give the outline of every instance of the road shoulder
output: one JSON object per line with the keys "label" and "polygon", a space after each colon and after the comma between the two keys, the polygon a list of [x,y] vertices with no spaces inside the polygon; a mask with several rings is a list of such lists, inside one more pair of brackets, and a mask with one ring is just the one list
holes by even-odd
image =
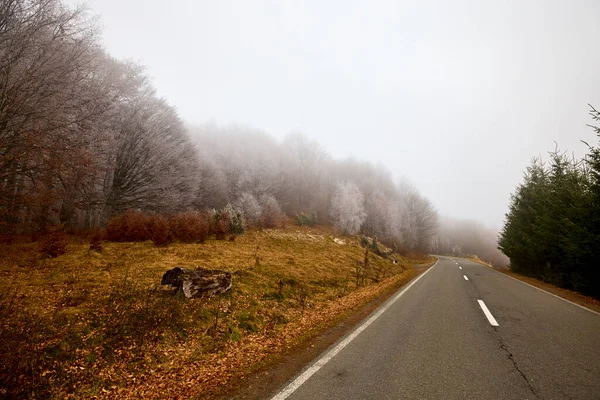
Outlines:
{"label": "road shoulder", "polygon": [[412,273],[397,282],[378,296],[356,309],[339,317],[334,324],[328,326],[308,340],[302,342],[273,359],[266,365],[247,379],[241,382],[220,398],[225,399],[259,399],[267,397],[289,380],[300,370],[346,334],[353,329],[371,313],[396,293],[403,287],[430,268],[435,262],[418,265],[412,267]]}
{"label": "road shoulder", "polygon": [[600,301],[591,297],[575,292],[567,290],[533,278],[521,275],[506,269],[498,268],[493,269],[504,274],[542,290],[593,311],[600,314]]}

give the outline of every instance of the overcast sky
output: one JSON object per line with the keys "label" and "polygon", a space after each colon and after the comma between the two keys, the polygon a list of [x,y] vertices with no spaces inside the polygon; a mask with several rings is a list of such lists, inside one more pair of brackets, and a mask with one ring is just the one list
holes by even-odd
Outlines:
{"label": "overcast sky", "polygon": [[430,199],[442,215],[474,219],[500,229],[511,193],[532,157],[553,149],[556,140],[561,148],[582,156],[587,151],[580,140],[595,142],[587,103],[600,107],[600,0],[529,1],[325,1],[205,1],[93,0],[85,2],[100,18],[105,46],[114,57],[136,60],[147,67],[159,94],[177,108],[185,122],[196,124],[212,121],[224,125],[234,123],[260,129],[279,138],[290,132],[300,132],[320,142],[336,158],[354,157],[386,165],[396,177],[406,176]]}

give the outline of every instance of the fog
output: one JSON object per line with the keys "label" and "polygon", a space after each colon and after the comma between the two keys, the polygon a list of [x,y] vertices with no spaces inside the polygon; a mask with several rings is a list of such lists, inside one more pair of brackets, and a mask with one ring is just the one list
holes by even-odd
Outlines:
{"label": "fog", "polygon": [[300,132],[318,141],[336,158],[354,157],[386,165],[396,177],[407,176],[433,203],[441,214],[451,217],[474,219],[496,229],[501,226],[509,197],[531,158],[554,148],[554,140],[564,149],[581,154],[586,150],[579,140],[593,140],[595,134],[585,126],[589,122],[587,103],[599,104],[600,28],[596,18],[600,13],[599,1],[530,1],[484,2],[477,1],[371,2],[343,1],[318,2],[222,1],[215,2],[119,0],[87,1],[90,8],[101,17],[104,45],[113,56],[133,59],[145,65],[160,96],[165,97],[188,123],[241,123],[281,138],[289,132]]}
{"label": "fog", "polygon": [[[496,238],[515,188],[533,156],[543,159],[558,146],[580,160],[588,150],[582,140],[595,144],[588,103],[597,106],[600,83],[597,72],[600,61],[598,2],[512,2],[500,4],[475,2],[432,3],[292,2],[193,2],[91,1],[85,6],[59,0],[14,1],[1,3],[0,30],[0,231],[24,233],[58,225],[80,230],[101,227],[114,216],[132,209],[155,214],[173,215],[187,210],[238,213],[257,225],[274,225],[282,213],[312,223],[330,224],[345,234],[372,234],[398,250],[478,252],[496,260]],[[583,168],[579,173],[586,184],[595,182]]]}

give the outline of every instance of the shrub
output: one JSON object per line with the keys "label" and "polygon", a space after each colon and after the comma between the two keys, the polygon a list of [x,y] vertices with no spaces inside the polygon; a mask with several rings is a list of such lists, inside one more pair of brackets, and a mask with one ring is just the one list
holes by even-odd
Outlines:
{"label": "shrub", "polygon": [[378,243],[378,240],[376,236],[372,239],[369,238],[364,235],[360,235],[360,243],[363,248],[367,248],[371,251],[379,256],[387,259],[390,256],[395,252],[391,249],[387,252],[381,249]]}
{"label": "shrub", "polygon": [[259,200],[259,203],[262,209],[262,219],[261,224],[263,227],[272,228],[281,225],[284,215],[279,204],[273,195],[262,195]]}
{"label": "shrub", "polygon": [[98,229],[94,231],[91,235],[90,244],[89,250],[99,252],[103,250],[102,242],[104,238],[104,235],[102,231]]}
{"label": "shrub", "polygon": [[223,210],[228,216],[228,229],[230,233],[237,234],[243,234],[246,229],[246,220],[242,212],[229,203]]}
{"label": "shrub", "polygon": [[212,211],[213,218],[211,218],[210,233],[215,235],[216,240],[225,240],[226,235],[229,231],[229,216],[226,211],[222,210],[216,211]]}
{"label": "shrub", "polygon": [[173,216],[170,221],[170,230],[173,238],[185,243],[203,242],[208,237],[209,231],[209,224],[208,215],[205,213],[197,211],[189,211],[184,213],[180,213]]}
{"label": "shrub", "polygon": [[296,214],[296,220],[298,224],[299,225],[303,225],[312,226],[316,225],[317,220],[316,213],[312,212],[311,213],[307,213],[301,212],[300,214]]}
{"label": "shrub", "polygon": [[40,240],[39,250],[42,256],[50,258],[55,258],[66,253],[67,240],[66,235],[62,229],[62,227],[58,227],[50,229],[46,235],[42,237],[41,242]]}
{"label": "shrub", "polygon": [[149,219],[148,227],[151,239],[156,246],[166,246],[172,242],[172,235],[170,229],[170,225],[168,219],[162,216],[156,215],[151,215]]}
{"label": "shrub", "polygon": [[365,235],[361,235],[360,238],[360,243],[361,247],[365,248],[370,246],[370,244],[369,240]]}
{"label": "shrub", "polygon": [[111,241],[119,242],[136,241],[143,241],[151,239],[149,228],[149,217],[138,211],[128,210],[128,211],[112,218],[109,222],[106,229],[107,239]]}

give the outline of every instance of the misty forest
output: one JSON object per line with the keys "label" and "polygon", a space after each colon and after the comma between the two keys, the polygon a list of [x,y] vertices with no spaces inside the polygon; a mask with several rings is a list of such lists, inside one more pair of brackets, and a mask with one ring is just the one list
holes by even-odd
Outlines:
{"label": "misty forest", "polygon": [[[497,232],[476,222],[439,217],[434,207],[408,180],[397,181],[386,167],[352,159],[334,160],[321,145],[301,134],[289,134],[281,143],[262,131],[240,126],[188,126],[178,116],[176,109],[157,96],[142,66],[112,58],[98,42],[98,27],[83,8],[69,9],[56,0],[3,1],[1,19],[1,73],[2,83],[0,123],[1,152],[0,229],[5,233],[35,233],[58,227],[73,232],[105,227],[111,218],[130,211],[167,217],[193,210],[202,211],[229,210],[229,214],[240,214],[242,226],[278,226],[283,215],[294,217],[309,216],[313,224],[332,225],[344,233],[374,236],[398,251],[418,250],[444,254],[474,254],[501,267],[509,262],[496,248]],[[575,290],[591,283],[586,277],[594,271],[591,248],[597,245],[592,194],[597,186],[597,148],[591,147],[590,157],[577,161],[555,153],[548,166],[537,160],[527,171],[524,184],[518,188],[502,235],[501,250],[513,260],[513,267]],[[552,224],[544,225],[549,237],[530,222],[545,219],[521,203],[536,193],[548,206],[531,207],[563,228],[556,230]],[[526,226],[541,237],[523,239],[517,223],[525,218]],[[518,251],[519,246],[535,251],[527,255]],[[538,239],[543,246],[529,246]]]}
{"label": "misty forest", "polygon": [[[399,171],[355,157],[336,157],[307,131],[279,136],[239,123],[191,123],[180,116],[176,107],[158,94],[152,77],[140,63],[114,58],[101,42],[101,24],[85,6],[70,6],[61,0],[0,0],[0,271],[4,277],[0,297],[0,398],[139,398],[225,396],[244,385],[244,379],[280,360],[276,355],[304,345],[361,307],[374,307],[439,260],[471,260],[478,268],[530,279],[600,300],[600,144],[586,143],[588,153],[581,159],[559,148],[533,159],[511,196],[501,231],[474,220],[445,215],[409,177],[412,171]],[[590,105],[590,127],[600,139],[600,113]],[[369,147],[369,133],[364,133],[364,145]]]}
{"label": "misty forest", "polygon": [[[439,224],[434,206],[409,183],[395,183],[391,173],[383,167],[356,160],[333,160],[318,143],[300,134],[290,134],[281,143],[262,132],[239,126],[221,127],[209,124],[197,127],[187,127],[173,107],[157,96],[142,66],[113,59],[99,44],[97,28],[81,9],[65,9],[59,1],[3,1],[2,34],[1,163],[0,220],[5,233],[32,233],[58,226],[73,232],[105,226],[112,217],[129,211],[166,216],[193,210],[228,210],[241,213],[246,226],[276,225],[277,214],[313,216],[313,224],[332,224],[346,234],[367,233],[397,249],[427,251]],[[460,247],[464,253],[476,253],[477,247]],[[469,235],[477,235],[477,225],[471,225]]]}

